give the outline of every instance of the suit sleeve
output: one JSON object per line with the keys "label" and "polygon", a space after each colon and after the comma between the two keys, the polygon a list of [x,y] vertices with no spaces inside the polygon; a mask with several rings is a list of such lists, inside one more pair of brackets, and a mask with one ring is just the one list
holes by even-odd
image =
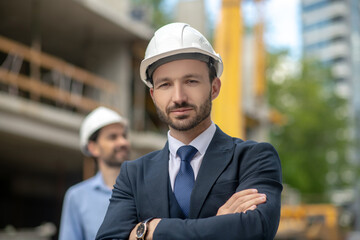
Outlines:
{"label": "suit sleeve", "polygon": [[111,239],[128,239],[130,233],[134,227],[137,223],[137,215],[135,202],[133,192],[128,175],[127,162],[124,162],[122,165],[119,177],[117,179],[113,191],[109,206],[103,222],[97,233],[96,240]]}
{"label": "suit sleeve", "polygon": [[280,160],[276,151],[269,143],[260,143],[255,145],[244,154],[237,153],[236,148],[234,156],[241,162],[239,172],[239,184],[236,190],[239,191],[255,187],[258,191],[267,195],[267,199],[266,203],[259,205],[255,210],[244,213],[238,213],[199,219],[188,219],[184,220],[178,219],[162,219],[155,230],[154,235],[155,240],[171,239],[175,240],[198,239],[233,239],[248,240],[252,239],[257,240],[261,239],[272,240],[275,236],[280,218],[280,214],[282,183]]}

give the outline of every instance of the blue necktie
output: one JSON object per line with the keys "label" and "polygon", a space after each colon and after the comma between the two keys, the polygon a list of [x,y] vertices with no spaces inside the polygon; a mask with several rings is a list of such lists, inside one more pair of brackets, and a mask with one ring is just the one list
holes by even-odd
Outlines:
{"label": "blue necktie", "polygon": [[181,161],[180,169],[176,177],[174,187],[174,193],[178,203],[186,217],[190,216],[189,215],[190,207],[190,200],[191,194],[194,184],[195,179],[193,170],[190,164],[190,160],[191,161],[198,150],[194,147],[190,145],[186,145],[179,148],[177,152],[178,156],[180,157]]}

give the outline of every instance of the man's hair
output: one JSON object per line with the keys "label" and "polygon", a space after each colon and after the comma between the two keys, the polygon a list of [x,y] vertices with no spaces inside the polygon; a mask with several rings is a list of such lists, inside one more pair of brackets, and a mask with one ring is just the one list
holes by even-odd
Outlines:
{"label": "man's hair", "polygon": [[88,143],[90,141],[97,142],[97,141],[101,128],[97,130],[89,137]]}
{"label": "man's hair", "polygon": [[217,76],[216,69],[214,65],[214,59],[212,58],[210,58],[208,63],[207,64],[207,65],[209,69],[209,75],[210,83],[214,82],[213,81]]}
{"label": "man's hair", "polygon": [[[88,142],[88,144],[91,140],[93,142],[97,142],[97,141],[100,131],[103,128],[101,128],[97,130],[89,137]],[[93,159],[94,163],[95,163],[94,166],[94,170],[96,173],[99,169],[98,168],[98,161],[96,157],[95,157],[91,154],[90,158]]]}

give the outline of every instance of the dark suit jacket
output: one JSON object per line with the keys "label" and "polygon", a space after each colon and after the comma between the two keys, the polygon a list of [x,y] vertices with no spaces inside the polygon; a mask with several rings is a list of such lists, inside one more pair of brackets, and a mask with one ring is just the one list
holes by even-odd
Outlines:
{"label": "dark suit jacket", "polygon": [[[168,167],[169,155],[168,144],[161,150],[150,153],[134,161],[125,162],[122,166],[120,174],[114,187],[108,210],[103,223],[98,232],[96,239],[127,239],[131,231],[137,223],[151,217],[162,218],[155,231],[154,240],[163,239],[169,240],[182,239],[186,240],[193,239],[219,239],[223,240],[238,239],[273,239],[277,231],[280,215],[282,181],[280,160],[275,149],[269,143],[258,143],[229,137],[218,128],[204,156],[191,197],[189,219],[169,218],[168,181]],[[259,192],[267,195],[267,202],[260,205],[253,211],[219,216],[215,216],[218,210],[235,192],[255,187]]]}

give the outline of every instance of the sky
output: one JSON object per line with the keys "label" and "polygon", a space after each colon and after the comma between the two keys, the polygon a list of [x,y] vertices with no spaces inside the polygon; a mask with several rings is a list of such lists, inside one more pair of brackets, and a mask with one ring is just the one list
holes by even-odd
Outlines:
{"label": "sky", "polygon": [[[299,58],[301,55],[301,42],[300,9],[300,0],[264,0],[265,4],[265,14],[266,26],[265,39],[267,46],[273,49],[289,49],[290,55],[295,58]],[[214,16],[209,20],[215,25],[220,12],[221,4],[221,0],[204,0],[209,16]],[[245,20],[251,24],[255,21],[254,17],[256,12],[253,4],[249,3],[251,1],[244,1],[243,8],[243,13]],[[166,0],[166,6],[172,9],[179,0]]]}

